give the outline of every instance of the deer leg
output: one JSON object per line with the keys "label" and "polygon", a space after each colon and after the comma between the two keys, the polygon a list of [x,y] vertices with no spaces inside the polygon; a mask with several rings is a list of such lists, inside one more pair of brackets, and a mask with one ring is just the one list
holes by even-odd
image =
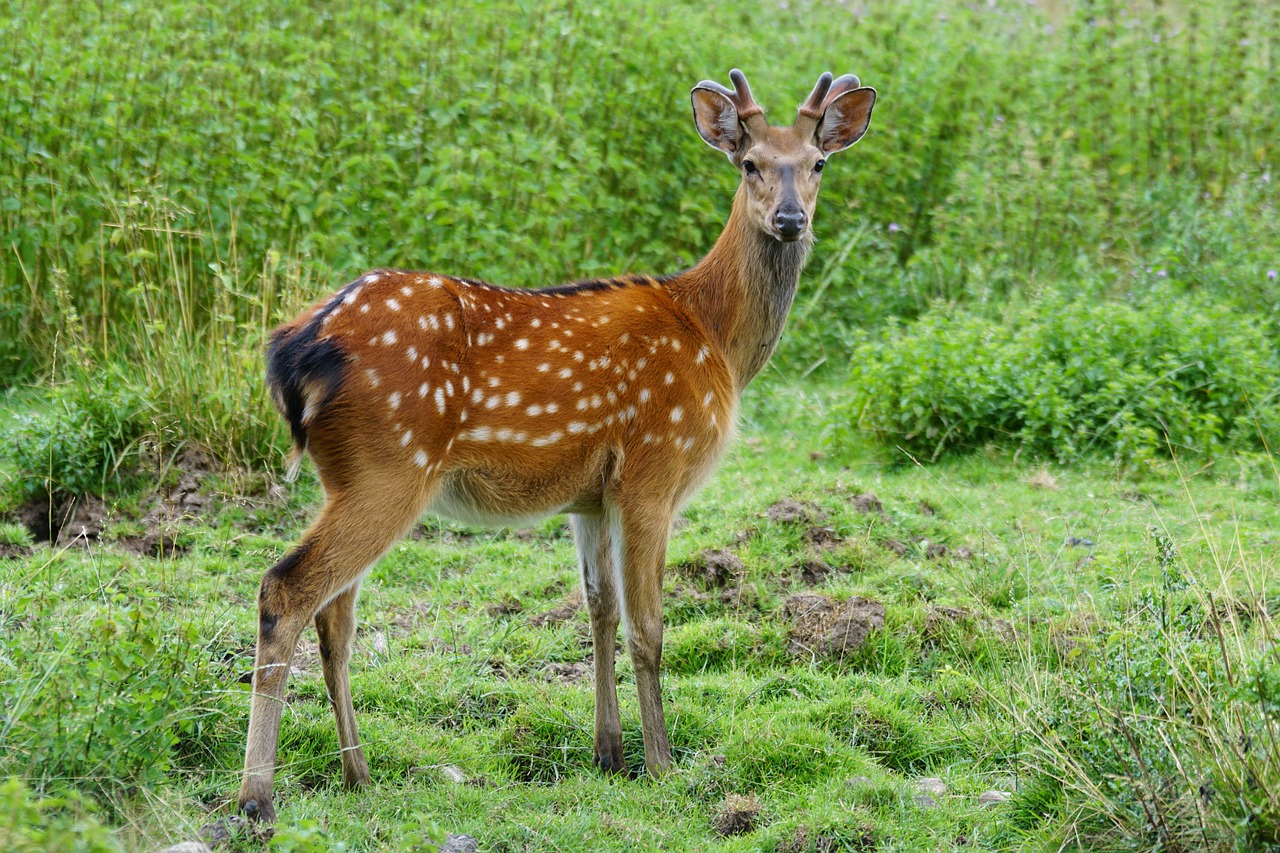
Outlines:
{"label": "deer leg", "polygon": [[316,615],[315,620],[326,687],[336,720],[340,748],[344,786],[350,789],[368,784],[371,780],[365,755],[360,745],[351,695],[348,667],[355,630],[355,607],[359,586],[357,581],[322,608]]}
{"label": "deer leg", "polygon": [[[244,773],[238,797],[239,808],[247,817],[269,822],[275,819],[272,797],[281,718],[290,663],[302,630],[322,608],[349,594],[349,600],[341,607],[352,609],[361,577],[410,526],[424,502],[406,499],[395,504],[382,500],[359,500],[337,495],[331,496],[314,525],[305,534],[302,542],[264,574],[260,587],[258,608],[259,626]],[[330,649],[343,657],[325,662],[326,680],[332,693],[335,680],[344,688],[347,709],[350,705],[345,653],[338,652],[336,642]],[[330,635],[344,633],[333,625],[334,614],[323,617]],[[349,764],[344,751],[344,775],[350,783],[350,773],[361,768]],[[341,677],[331,674],[341,663]],[[345,634],[348,647],[351,631],[348,627]],[[350,735],[354,741],[353,713]],[[343,723],[339,712],[340,738]]]}
{"label": "deer leg", "polygon": [[623,509],[611,532],[615,556],[620,568],[625,624],[629,650],[633,664],[641,714],[646,768],[650,776],[660,776],[670,767],[671,751],[663,712],[659,672],[662,647],[662,578],[672,513],[651,507]]}
{"label": "deer leg", "polygon": [[572,515],[571,523],[579,555],[585,596],[591,619],[595,676],[595,711],[593,761],[604,771],[623,773],[626,769],[622,746],[621,727],[616,685],[615,658],[619,612],[616,580],[608,532],[603,517],[596,516]]}

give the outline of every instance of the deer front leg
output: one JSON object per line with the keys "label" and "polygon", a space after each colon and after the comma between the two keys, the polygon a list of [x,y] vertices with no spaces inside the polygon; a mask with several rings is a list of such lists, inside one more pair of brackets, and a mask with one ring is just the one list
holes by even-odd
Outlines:
{"label": "deer front leg", "polygon": [[602,516],[572,515],[571,524],[578,551],[585,595],[591,619],[595,677],[595,711],[593,761],[604,771],[622,773],[626,770],[622,746],[621,727],[616,686],[615,655],[619,617],[617,587],[608,532]]}
{"label": "deer front leg", "polygon": [[663,710],[659,674],[662,649],[662,582],[668,536],[673,513],[669,509],[656,507],[623,508],[612,532],[614,553],[620,569],[628,647],[633,664],[640,708],[644,742],[646,769],[651,776],[660,776],[670,768],[671,752]]}

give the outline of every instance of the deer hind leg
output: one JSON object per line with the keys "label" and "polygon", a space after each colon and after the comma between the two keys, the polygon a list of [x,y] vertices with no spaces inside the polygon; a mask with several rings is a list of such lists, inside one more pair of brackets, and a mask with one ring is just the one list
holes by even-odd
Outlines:
{"label": "deer hind leg", "polygon": [[335,716],[341,753],[341,763],[345,788],[356,788],[369,783],[371,779],[364,753],[360,745],[351,694],[348,667],[355,630],[355,607],[359,586],[358,580],[324,606],[315,616],[315,621],[326,687]]}
{"label": "deer hind leg", "polygon": [[334,702],[343,753],[344,779],[350,784],[368,779],[368,771],[357,744],[347,673],[350,641],[354,628],[354,603],[362,575],[412,526],[426,500],[398,494],[394,500],[349,493],[333,493],[301,543],[265,573],[259,590],[259,626],[244,773],[238,799],[239,809],[249,817],[270,822],[275,818],[272,796],[281,717],[289,666],[302,630],[315,617],[330,654],[324,661],[326,683]]}
{"label": "deer hind leg", "polygon": [[615,653],[620,615],[616,577],[608,529],[602,516],[572,515],[571,524],[578,551],[585,595],[591,619],[595,676],[595,713],[593,759],[596,765],[608,772],[625,772],[615,670]]}
{"label": "deer hind leg", "polygon": [[669,507],[623,505],[610,530],[615,558],[620,569],[624,617],[629,650],[633,664],[640,708],[644,742],[646,769],[651,776],[660,776],[670,767],[671,752],[663,711],[659,672],[662,649],[662,578],[665,565],[666,549],[673,513]]}

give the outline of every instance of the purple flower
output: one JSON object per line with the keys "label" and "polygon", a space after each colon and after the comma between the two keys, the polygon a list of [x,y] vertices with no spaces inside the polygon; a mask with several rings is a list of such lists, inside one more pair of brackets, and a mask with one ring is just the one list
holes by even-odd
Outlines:
{"label": "purple flower", "polygon": [[1266,276],[1268,280],[1275,280],[1279,277],[1276,269],[1271,269],[1267,271]]}
{"label": "purple flower", "polygon": [[1168,273],[1165,269],[1160,269],[1156,271],[1156,276],[1163,278],[1167,277]]}
{"label": "purple flower", "polygon": [[890,223],[888,226],[889,233],[896,233],[901,230],[901,226],[897,223]]}

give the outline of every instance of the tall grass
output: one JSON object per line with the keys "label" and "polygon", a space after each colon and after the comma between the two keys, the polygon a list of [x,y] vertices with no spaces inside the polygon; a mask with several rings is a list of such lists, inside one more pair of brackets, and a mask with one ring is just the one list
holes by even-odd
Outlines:
{"label": "tall grass", "polygon": [[[839,351],[848,332],[890,314],[915,315],[936,298],[997,305],[1042,281],[1101,277],[1113,293],[1131,288],[1128,272],[1155,264],[1192,288],[1210,288],[1261,312],[1277,307],[1276,288],[1265,279],[1280,226],[1275,210],[1277,11],[1273,4],[1238,0],[1226,4],[1089,2],[965,4],[951,0],[865,6],[834,2],[767,4],[748,11],[726,4],[524,2],[368,4],[317,11],[299,0],[215,8],[181,2],[137,6],[64,1],[39,7],[13,2],[0,20],[0,38],[15,61],[0,76],[0,295],[0,357],[7,383],[47,368],[64,313],[52,285],[57,281],[98,336],[127,352],[128,329],[157,308],[200,323],[220,313],[242,324],[275,307],[236,295],[261,289],[257,275],[290,268],[312,293],[373,265],[426,266],[526,285],[635,268],[670,269],[693,261],[710,243],[724,216],[734,175],[700,146],[690,130],[684,95],[693,81],[740,64],[752,77],[772,116],[784,121],[820,69],[855,70],[882,95],[871,137],[831,172],[819,220],[821,265],[835,256],[821,310],[801,313],[791,358],[800,366]],[[165,229],[193,242],[186,303],[137,279],[148,250],[111,227],[129,206],[167,198]],[[232,255],[239,277],[226,284]]]}

